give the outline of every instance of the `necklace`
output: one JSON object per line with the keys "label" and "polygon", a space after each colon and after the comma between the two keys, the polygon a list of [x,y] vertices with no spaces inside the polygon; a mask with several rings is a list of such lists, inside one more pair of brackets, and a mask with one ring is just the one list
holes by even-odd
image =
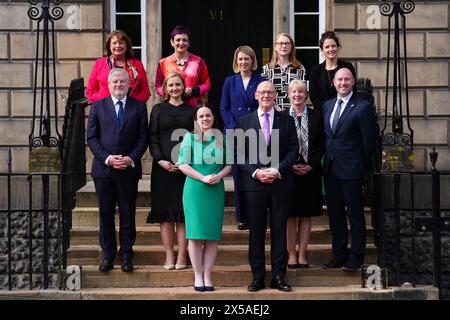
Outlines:
{"label": "necklace", "polygon": [[329,82],[329,86],[332,87],[333,87],[333,84],[332,79],[330,75],[338,66],[339,65],[334,66],[334,63],[333,65],[334,69],[328,69],[327,70],[326,65],[324,67],[327,73],[328,78]]}
{"label": "necklace", "polygon": [[333,70],[326,70],[327,76],[328,76],[329,84],[330,87],[333,87],[333,85],[330,74],[332,71]]}
{"label": "necklace", "polygon": [[175,63],[179,66],[184,66],[187,62],[187,58],[184,58],[180,60],[176,57],[175,58]]}

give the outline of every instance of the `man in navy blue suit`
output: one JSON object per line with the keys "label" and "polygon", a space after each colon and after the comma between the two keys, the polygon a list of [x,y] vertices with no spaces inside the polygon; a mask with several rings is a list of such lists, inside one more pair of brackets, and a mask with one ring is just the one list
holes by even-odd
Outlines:
{"label": "man in navy blue suit", "polygon": [[120,228],[119,232],[120,244],[119,254],[121,262],[121,270],[125,272],[133,272],[133,247],[136,236],[135,217],[138,182],[142,175],[141,159],[148,145],[148,128],[147,109],[144,103],[127,96],[129,85],[129,74],[122,69],[116,68],[111,70],[108,79],[108,85],[111,96],[94,102],[89,115],[87,130],[87,143],[94,156],[91,173],[93,177],[99,205],[100,227],[99,237],[103,254],[103,258],[99,266],[99,271],[108,271],[114,268],[114,261],[117,251],[117,245],[115,233],[115,209],[117,204],[120,215]]}
{"label": "man in navy blue suit", "polygon": [[[352,90],[355,80],[351,71],[346,68],[341,68],[336,72],[333,83],[337,91],[337,97],[324,103],[324,125],[326,137],[326,144],[324,160],[324,176],[326,196],[330,227],[332,235],[332,247],[333,257],[325,266],[325,268],[343,268],[347,270],[355,270],[361,267],[364,262],[366,243],[366,232],[362,191],[364,177],[370,173],[371,158],[375,148],[376,132],[375,128],[376,122],[375,113],[369,101],[359,98]],[[350,251],[348,247],[347,213],[349,217],[352,241]]]}

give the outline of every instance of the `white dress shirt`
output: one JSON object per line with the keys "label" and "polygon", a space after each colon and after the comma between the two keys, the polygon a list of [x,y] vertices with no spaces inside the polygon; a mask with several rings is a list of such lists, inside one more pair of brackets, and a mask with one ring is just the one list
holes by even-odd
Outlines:
{"label": "white dress shirt", "polygon": [[[119,107],[118,102],[119,100],[112,96],[111,96],[113,103],[113,104],[115,108],[116,116],[118,116]],[[119,101],[122,101],[123,105],[123,109],[125,110],[126,105],[126,101],[127,97],[125,96],[124,98]]]}
{"label": "white dress shirt", "polygon": [[343,97],[342,97],[338,95],[337,96],[336,102],[333,108],[333,110],[330,116],[329,121],[330,127],[332,127],[332,122],[334,118],[335,112],[336,114],[336,110],[338,103],[339,99],[341,99],[343,101],[341,107],[339,118],[341,117],[351,97],[352,97],[353,91],[351,91],[347,96]]}

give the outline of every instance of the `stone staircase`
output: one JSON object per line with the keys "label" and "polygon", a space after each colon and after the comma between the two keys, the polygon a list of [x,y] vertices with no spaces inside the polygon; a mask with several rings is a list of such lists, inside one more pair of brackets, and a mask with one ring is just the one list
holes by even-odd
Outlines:
{"label": "stone staircase", "polygon": [[[165,258],[164,249],[160,240],[159,225],[150,225],[145,222],[149,211],[150,201],[149,180],[144,179],[139,183],[138,207],[136,216],[137,234],[134,259],[135,271],[131,273],[120,272],[120,263],[117,259],[115,269],[106,273],[98,271],[98,265],[103,255],[98,244],[98,207],[93,184],[91,181],[77,193],[77,205],[72,215],[71,245],[68,251],[68,265],[82,265],[82,293],[86,299],[264,299],[367,299],[370,291],[362,288],[360,271],[351,272],[340,269],[326,270],[321,267],[331,258],[331,239],[327,215],[313,218],[313,227],[310,244],[308,248],[308,258],[311,269],[288,270],[286,278],[288,283],[295,287],[291,293],[283,293],[276,290],[268,289],[255,293],[250,293],[246,289],[252,278],[251,271],[248,262],[248,231],[237,231],[234,215],[232,179],[226,179],[226,206],[224,218],[223,238],[220,243],[215,267],[212,276],[216,291],[208,293],[198,293],[193,290],[193,272],[191,267],[184,270],[166,270],[162,268]],[[373,243],[373,229],[368,225],[368,243],[365,264],[377,263],[376,249]],[[266,236],[267,285],[270,279],[270,229]],[[390,290],[380,290],[387,294],[386,299],[393,298]],[[370,222],[369,212],[366,211],[366,222]]]}

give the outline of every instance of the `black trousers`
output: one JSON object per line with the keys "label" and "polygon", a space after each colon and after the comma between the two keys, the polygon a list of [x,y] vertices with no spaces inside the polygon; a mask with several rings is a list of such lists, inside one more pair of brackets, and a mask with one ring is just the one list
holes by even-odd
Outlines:
{"label": "black trousers", "polygon": [[[333,256],[338,259],[355,261],[363,264],[366,245],[366,226],[364,212],[364,206],[362,193],[363,179],[345,180],[339,179],[334,172],[332,163],[331,162],[328,174],[324,177],[326,196],[326,201],[328,210],[330,227],[332,235],[332,246]],[[350,250],[348,250],[348,232],[346,215],[348,214],[350,223],[352,241]]]}
{"label": "black trousers", "polygon": [[99,206],[100,229],[99,238],[104,258],[110,260],[114,260],[117,252],[117,244],[115,232],[115,209],[117,204],[119,211],[120,226],[119,233],[120,247],[119,254],[121,261],[133,259],[133,246],[135,242],[136,236],[135,216],[136,212],[136,202],[138,187],[138,179],[126,179],[114,177],[112,178],[106,178],[94,179],[94,183],[97,195]]}
{"label": "black trousers", "polygon": [[258,281],[264,281],[265,275],[265,238],[267,226],[267,217],[269,212],[269,217],[271,241],[271,257],[272,277],[279,276],[284,277],[286,270],[288,259],[286,232],[287,219],[289,210],[290,197],[292,196],[292,191],[275,190],[270,186],[266,186],[263,191],[257,191],[253,192],[247,191],[242,191],[241,194],[242,199],[241,204],[248,215],[249,231],[249,263],[251,267],[254,279]]}

